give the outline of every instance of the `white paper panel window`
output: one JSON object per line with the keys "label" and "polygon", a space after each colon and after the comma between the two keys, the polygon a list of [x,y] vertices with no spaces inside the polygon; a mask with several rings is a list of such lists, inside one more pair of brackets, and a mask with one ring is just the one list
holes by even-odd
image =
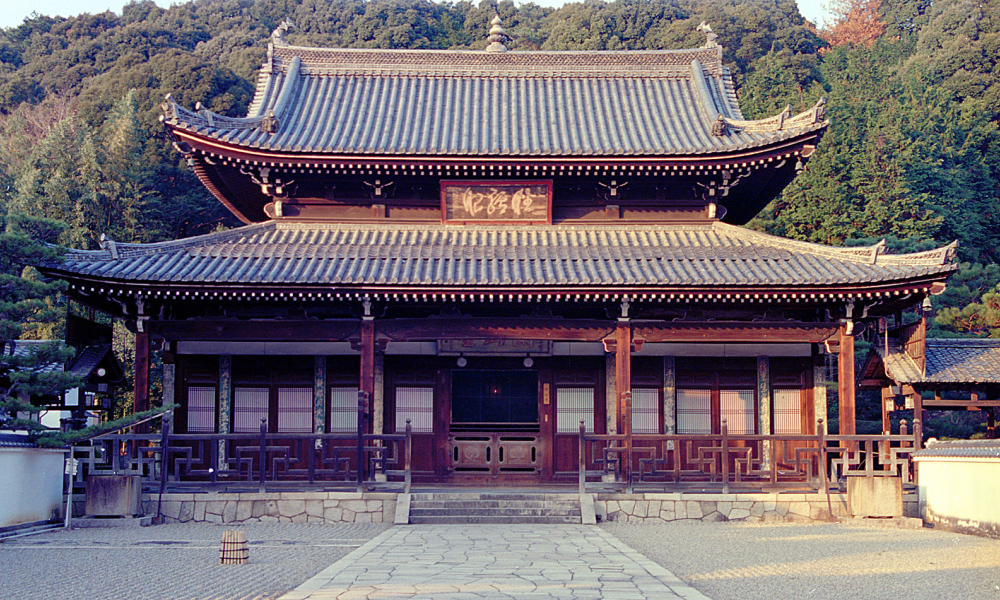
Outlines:
{"label": "white paper panel window", "polygon": [[711,409],[711,390],[703,389],[678,389],[676,397],[677,425],[677,434],[689,434],[694,435],[711,434],[712,430]]}
{"label": "white paper panel window", "polygon": [[278,388],[278,420],[277,431],[283,433],[311,433],[313,429],[313,388]]}
{"label": "white paper panel window", "polygon": [[235,387],[234,392],[234,410],[233,433],[259,433],[260,429],[261,419],[267,419],[268,415],[269,395],[269,387]]}
{"label": "white paper panel window", "polygon": [[556,395],[556,403],[557,413],[556,417],[557,433],[567,434],[579,434],[580,421],[583,420],[587,432],[594,433],[594,388],[557,388]]}
{"label": "white paper panel window", "polygon": [[216,418],[216,390],[214,386],[210,387],[192,386],[188,388],[187,407],[187,433],[214,433]]}
{"label": "white paper panel window", "polygon": [[721,418],[726,419],[729,435],[755,435],[755,411],[754,391],[750,389],[746,390],[720,390],[720,402]]}
{"label": "white paper panel window", "polygon": [[406,420],[410,418],[411,432],[416,433],[433,433],[433,388],[425,387],[396,387],[396,433],[405,433]]}
{"label": "white paper panel window", "polygon": [[775,389],[774,394],[774,435],[799,435],[803,433],[801,422],[801,405],[800,401],[801,391],[797,389]]}
{"label": "white paper panel window", "polygon": [[356,433],[357,428],[358,395],[359,389],[355,387],[335,387],[330,389],[330,433]]}
{"label": "white paper panel window", "polygon": [[659,434],[660,413],[659,390],[655,389],[632,389],[632,434]]}

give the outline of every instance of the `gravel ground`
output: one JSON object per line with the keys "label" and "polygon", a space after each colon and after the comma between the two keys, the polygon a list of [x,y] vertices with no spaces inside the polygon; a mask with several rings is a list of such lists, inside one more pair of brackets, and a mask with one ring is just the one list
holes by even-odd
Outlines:
{"label": "gravel ground", "polygon": [[151,527],[60,530],[0,541],[0,596],[5,600],[98,600],[262,600],[276,598],[291,590],[386,529],[389,525],[377,524],[353,525],[246,524],[238,527],[246,530],[250,551],[250,563],[243,565],[219,565],[219,554],[223,530],[235,527],[203,524],[172,524]]}
{"label": "gravel ground", "polygon": [[909,600],[957,600],[1000,599],[1000,540],[996,540],[927,529],[915,530],[889,529],[835,524],[756,524],[698,523],[641,524],[611,523],[600,526],[714,600],[855,599],[905,598]]}

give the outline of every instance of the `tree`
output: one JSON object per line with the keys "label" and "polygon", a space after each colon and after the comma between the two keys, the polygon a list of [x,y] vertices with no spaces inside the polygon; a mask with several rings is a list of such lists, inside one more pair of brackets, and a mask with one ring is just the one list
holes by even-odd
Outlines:
{"label": "tree", "polygon": [[0,353],[0,428],[39,430],[40,426],[28,420],[18,418],[20,412],[37,410],[29,403],[32,397],[55,395],[80,384],[79,379],[54,366],[62,367],[72,356],[74,352],[58,343],[33,346],[28,353],[14,353],[7,351],[16,340],[42,333],[48,339],[54,339],[48,329],[61,320],[62,314],[55,305],[54,296],[66,287],[64,282],[47,282],[41,279],[37,271],[28,265],[58,260],[60,253],[57,248],[46,243],[56,240],[65,226],[55,221],[15,214],[8,215],[5,231],[0,234],[0,341],[5,351]]}
{"label": "tree", "polygon": [[946,308],[939,312],[935,319],[935,323],[941,328],[962,335],[969,335],[979,337],[985,337],[1000,338],[1000,284],[992,290],[984,294],[979,302],[974,302],[962,308],[952,307]]}
{"label": "tree", "polygon": [[886,30],[887,26],[881,19],[880,11],[881,0],[832,0],[829,9],[834,18],[833,26],[828,30],[821,31],[821,37],[833,47],[844,45],[863,46],[871,49],[875,42]]}

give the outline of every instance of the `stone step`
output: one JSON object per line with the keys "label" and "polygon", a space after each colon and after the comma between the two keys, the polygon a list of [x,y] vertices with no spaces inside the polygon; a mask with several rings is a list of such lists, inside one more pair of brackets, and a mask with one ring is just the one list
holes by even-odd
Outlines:
{"label": "stone step", "polygon": [[502,508],[477,507],[469,507],[460,509],[448,508],[438,508],[420,505],[410,506],[410,514],[433,515],[580,515],[580,504],[573,507],[561,508],[556,510],[543,508],[524,508],[516,506],[510,506]]}
{"label": "stone step", "polygon": [[479,516],[463,516],[459,515],[443,516],[439,515],[433,516],[419,516],[410,514],[410,524],[580,524],[581,520],[580,516],[507,516],[501,515]]}
{"label": "stone step", "polygon": [[568,508],[579,507],[579,501],[525,501],[521,502],[513,501],[483,500],[461,500],[457,501],[447,500],[411,500],[411,504],[415,506],[440,508],[445,509],[484,508],[527,508],[550,509],[556,510]]}
{"label": "stone step", "polygon": [[445,492],[421,492],[412,494],[412,498],[419,501],[426,500],[500,500],[523,501],[575,501],[579,499],[579,494],[559,493],[521,493],[499,492],[457,492],[453,493]]}

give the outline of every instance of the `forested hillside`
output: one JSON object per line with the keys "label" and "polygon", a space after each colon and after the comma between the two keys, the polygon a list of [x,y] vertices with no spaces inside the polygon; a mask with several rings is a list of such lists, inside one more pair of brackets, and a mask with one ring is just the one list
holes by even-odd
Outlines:
{"label": "forested hillside", "polygon": [[750,225],[783,236],[831,244],[862,244],[887,236],[894,251],[933,247],[957,240],[964,266],[939,304],[938,332],[1000,336],[1000,133],[1000,0],[839,0],[837,24],[820,32],[802,19],[793,0],[589,0],[556,10],[509,2],[437,3],[424,0],[200,0],[163,10],[149,0],[126,5],[122,15],[108,13],[64,19],[36,15],[17,27],[0,31],[0,215],[24,213],[67,222],[60,241],[78,247],[95,247],[100,233],[122,241],[152,241],[187,236],[235,224],[181,163],[157,121],[163,97],[169,92],[183,106],[201,105],[230,116],[244,116],[269,35],[284,18],[296,24],[286,39],[296,45],[395,48],[485,48],[488,21],[498,12],[516,50],[696,48],[705,42],[695,27],[704,19],[716,31],[736,80],[744,112],[751,118],[773,115],[788,105],[798,112],[825,96],[832,125],[806,171]]}

